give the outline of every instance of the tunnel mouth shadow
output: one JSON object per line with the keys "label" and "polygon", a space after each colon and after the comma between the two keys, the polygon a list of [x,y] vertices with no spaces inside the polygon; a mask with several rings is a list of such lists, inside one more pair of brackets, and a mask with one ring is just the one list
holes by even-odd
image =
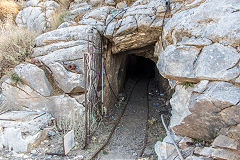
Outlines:
{"label": "tunnel mouth shadow", "polygon": [[151,79],[155,78],[156,67],[155,63],[151,60],[147,58],[141,56],[133,55],[135,54],[131,54],[127,56],[126,73],[126,79],[130,78],[137,79],[135,78],[142,79]]}

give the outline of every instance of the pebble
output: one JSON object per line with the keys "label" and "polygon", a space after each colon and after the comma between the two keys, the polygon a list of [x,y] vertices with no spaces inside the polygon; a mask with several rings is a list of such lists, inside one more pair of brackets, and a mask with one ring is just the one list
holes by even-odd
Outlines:
{"label": "pebble", "polygon": [[32,153],[33,158],[34,157],[37,157],[39,155],[35,153]]}
{"label": "pebble", "polygon": [[48,132],[48,136],[55,136],[56,134],[56,132],[51,130],[49,131]]}
{"label": "pebble", "polygon": [[160,104],[158,103],[153,103],[153,106],[156,107],[160,106]]}
{"label": "pebble", "polygon": [[83,160],[85,158],[81,155],[77,155],[79,156],[74,157],[74,160]]}
{"label": "pebble", "polygon": [[34,154],[38,153],[37,152],[36,150],[33,150],[29,153]]}

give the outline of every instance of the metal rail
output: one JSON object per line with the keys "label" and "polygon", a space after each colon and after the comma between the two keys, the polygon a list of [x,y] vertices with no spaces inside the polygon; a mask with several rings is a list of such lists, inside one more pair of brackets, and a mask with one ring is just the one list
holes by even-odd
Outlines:
{"label": "metal rail", "polygon": [[142,157],[143,154],[147,145],[148,139],[149,124],[149,122],[148,122],[150,118],[150,113],[149,98],[149,93],[148,95],[150,82],[151,81],[149,78],[147,85],[147,91],[146,89],[147,94],[146,92],[147,98],[147,117],[146,124],[145,135],[143,147],[139,154],[139,157]]}
{"label": "metal rail", "polygon": [[115,124],[110,133],[105,143],[88,159],[91,160],[96,157],[99,153],[99,152],[105,148],[109,142],[111,138],[114,133],[114,132],[121,120],[121,119],[125,112],[130,99],[133,92],[136,86],[139,81],[140,80],[136,80],[136,81],[130,92],[130,93],[126,101],[126,103],[124,107],[124,108],[121,113],[118,117],[116,122],[115,123]]}

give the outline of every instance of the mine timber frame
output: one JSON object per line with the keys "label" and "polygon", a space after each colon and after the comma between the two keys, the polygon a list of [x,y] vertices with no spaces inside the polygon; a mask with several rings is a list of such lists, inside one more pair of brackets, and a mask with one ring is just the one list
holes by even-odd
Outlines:
{"label": "mine timber frame", "polygon": [[94,130],[94,128],[96,117],[98,117],[102,118],[104,113],[103,100],[103,77],[103,66],[104,60],[102,48],[102,43],[101,38],[98,37],[93,34],[89,34],[88,37],[88,53],[84,53],[84,78],[85,100],[85,104],[84,102],[85,108],[85,144],[84,148],[86,148],[90,140],[96,129],[96,127]]}

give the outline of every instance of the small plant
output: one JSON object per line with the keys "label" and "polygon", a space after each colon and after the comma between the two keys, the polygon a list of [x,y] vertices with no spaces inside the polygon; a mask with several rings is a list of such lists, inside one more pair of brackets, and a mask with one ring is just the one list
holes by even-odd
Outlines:
{"label": "small plant", "polygon": [[103,154],[106,155],[109,153],[105,150],[103,150]]}
{"label": "small plant", "polygon": [[204,140],[197,138],[195,138],[193,139],[194,143],[203,143],[204,141]]}
{"label": "small plant", "polygon": [[163,140],[167,135],[165,132],[163,132],[158,136],[157,141],[158,141],[162,142]]}
{"label": "small plant", "polygon": [[192,87],[193,89],[194,85],[194,84],[190,82],[185,82],[187,81],[181,83],[181,85],[185,86],[185,89],[189,88],[187,87]]}
{"label": "small plant", "polygon": [[16,74],[14,71],[11,75],[11,79],[14,83],[15,85],[19,83],[20,82],[22,82],[21,78],[17,75],[19,74]]}
{"label": "small plant", "polygon": [[216,131],[212,129],[213,130],[209,130],[211,131],[209,132],[212,139],[213,139],[217,137],[217,132]]}

